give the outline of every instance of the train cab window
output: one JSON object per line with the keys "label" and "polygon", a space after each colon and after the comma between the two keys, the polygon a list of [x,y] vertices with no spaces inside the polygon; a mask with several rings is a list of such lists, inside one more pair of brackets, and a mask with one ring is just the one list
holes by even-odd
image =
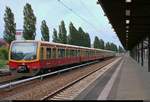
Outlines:
{"label": "train cab window", "polygon": [[40,52],[40,59],[44,59],[44,49],[45,48],[41,47]]}
{"label": "train cab window", "polygon": [[54,58],[55,60],[56,56],[56,48],[53,48],[52,51],[52,58]]}
{"label": "train cab window", "polygon": [[46,51],[46,57],[47,59],[51,59],[51,48],[47,48]]}
{"label": "train cab window", "polygon": [[58,57],[61,58],[65,57],[65,49],[58,49]]}

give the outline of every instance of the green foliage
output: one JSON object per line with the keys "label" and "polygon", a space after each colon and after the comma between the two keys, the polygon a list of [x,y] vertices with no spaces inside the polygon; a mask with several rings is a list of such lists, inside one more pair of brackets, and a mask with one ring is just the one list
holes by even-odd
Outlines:
{"label": "green foliage", "polygon": [[124,51],[124,50],[120,45],[118,49],[119,53],[123,53]]}
{"label": "green foliage", "polygon": [[88,33],[85,33],[85,39],[86,37],[85,41],[86,39],[85,46],[86,47],[91,47],[91,41],[90,37]]}
{"label": "green foliage", "polygon": [[104,49],[104,42],[101,38],[99,42],[100,44],[100,49]]}
{"label": "green foliage", "polygon": [[107,50],[111,50],[111,46],[109,42],[107,42],[105,48]]}
{"label": "green foliage", "polygon": [[79,43],[79,46],[86,46],[86,35],[82,28],[80,26],[78,30],[79,35],[78,36],[78,40],[77,38],[78,42],[76,43]]}
{"label": "green foliage", "polygon": [[7,63],[7,60],[1,60],[0,58],[0,68],[4,67]]}
{"label": "green foliage", "polygon": [[30,4],[27,3],[24,7],[24,12],[23,10],[24,16],[24,22],[23,29],[24,27],[23,31],[23,35],[24,39],[29,40],[34,40],[36,35],[35,30],[36,32],[36,27],[35,26],[36,22],[36,18],[34,14]]}
{"label": "green foliage", "polygon": [[53,32],[53,42],[57,42],[55,43],[59,42],[58,35],[57,36],[57,31],[54,27]]}
{"label": "green foliage", "polygon": [[100,41],[98,37],[96,35],[94,42],[94,48],[100,48]]}
{"label": "green foliage", "polygon": [[59,43],[67,44],[67,30],[66,30],[64,21],[62,20],[60,25],[59,26],[59,35],[58,33],[59,37]]}
{"label": "green foliage", "polygon": [[3,60],[8,60],[8,48],[1,47],[0,50],[0,59]]}
{"label": "green foliage", "polygon": [[[96,35],[94,42],[94,48],[104,49],[105,46],[105,44],[103,40],[98,38]],[[107,43],[106,45],[109,46]],[[108,48],[107,47],[107,49],[108,49]]]}
{"label": "green foliage", "polygon": [[5,13],[4,16],[5,27],[4,30],[4,36],[3,37],[8,44],[10,44],[14,39],[15,41],[16,27],[16,23],[14,21],[14,15],[9,7],[6,7]]}
{"label": "green foliage", "polygon": [[57,42],[67,44],[80,46],[91,47],[91,40],[89,34],[84,32],[82,28],[80,26],[78,30],[76,29],[72,22],[70,22],[69,27],[69,33],[67,37],[67,32],[66,30],[64,21],[61,21],[61,24],[59,26],[59,31],[58,35],[56,29],[53,29],[53,42]]}
{"label": "green foliage", "polygon": [[43,20],[41,26],[41,32],[42,36],[41,40],[45,41],[49,41],[50,37],[49,39],[49,29],[47,25],[45,20]]}
{"label": "green foliage", "polygon": [[110,50],[118,52],[118,48],[117,45],[116,45],[113,43],[107,42],[105,48],[106,50]]}
{"label": "green foliage", "polygon": [[79,45],[80,43],[81,42],[77,42],[79,41],[75,39],[78,39],[78,35],[77,37],[78,32],[76,28],[74,26],[72,22],[69,24],[69,31],[68,40],[68,44],[75,45]]}
{"label": "green foliage", "polygon": [[110,46],[112,51],[116,51],[117,53],[118,49],[117,46],[113,43],[112,42]]}

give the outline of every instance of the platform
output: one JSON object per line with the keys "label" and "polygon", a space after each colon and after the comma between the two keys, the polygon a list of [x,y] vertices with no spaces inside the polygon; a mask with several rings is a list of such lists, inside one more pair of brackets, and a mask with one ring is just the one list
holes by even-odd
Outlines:
{"label": "platform", "polygon": [[149,100],[150,98],[150,72],[148,72],[146,68],[143,67],[139,64],[133,59],[128,55],[125,55],[122,60],[118,64],[113,66],[113,68],[108,71],[101,77],[95,80],[95,82],[93,83],[81,93],[74,99],[76,100]]}

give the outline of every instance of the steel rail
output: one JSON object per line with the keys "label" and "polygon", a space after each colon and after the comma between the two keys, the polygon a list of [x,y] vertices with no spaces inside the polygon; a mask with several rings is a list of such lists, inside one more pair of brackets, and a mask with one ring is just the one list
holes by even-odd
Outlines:
{"label": "steel rail", "polygon": [[70,70],[84,66],[96,63],[99,61],[94,61],[92,62],[91,62],[79,65],[75,66],[69,68],[56,71],[45,74],[36,76],[30,78],[17,81],[12,82],[2,85],[0,85],[0,89],[4,89],[10,87],[20,84],[30,81],[37,79],[40,79],[38,78],[42,79],[47,76],[53,75],[56,74]]}
{"label": "steel rail", "polygon": [[[73,85],[81,80],[94,73],[104,67],[113,62],[114,61],[110,61],[110,62],[103,64],[105,65],[99,66],[101,67],[97,69],[81,77],[80,77],[77,79],[69,83],[64,86],[49,94],[41,98],[42,102],[43,100],[47,100],[47,99],[54,96],[60,92],[61,92],[65,89]],[[121,60],[120,58],[119,62]]]}

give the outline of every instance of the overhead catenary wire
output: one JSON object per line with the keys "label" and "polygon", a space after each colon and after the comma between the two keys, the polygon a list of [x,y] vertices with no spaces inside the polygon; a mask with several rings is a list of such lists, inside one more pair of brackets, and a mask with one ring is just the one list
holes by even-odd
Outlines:
{"label": "overhead catenary wire", "polygon": [[100,33],[100,30],[99,30],[90,22],[83,17],[81,16],[72,9],[65,4],[65,3],[60,0],[57,0],[58,2],[66,8],[73,13],[83,21],[87,23],[89,25],[95,30],[99,33]]}
{"label": "overhead catenary wire", "polygon": [[[92,13],[94,12],[90,12],[92,11],[86,6],[88,5],[84,4],[86,3],[81,0],[79,0],[81,4],[87,12],[90,17],[94,17],[95,20],[96,18],[98,22],[99,21],[97,17]],[[93,16],[91,16],[91,15],[92,15]]]}
{"label": "overhead catenary wire", "polygon": [[[85,4],[85,2],[83,2],[83,0],[79,0],[81,4],[85,9],[87,11],[89,16],[92,17],[97,20],[96,21],[98,21],[99,24],[100,24],[99,19],[97,18],[98,17],[93,14],[93,12],[91,12],[91,10],[87,7],[87,5]],[[103,28],[103,29],[105,29]],[[92,16],[91,16],[92,15]],[[103,27],[103,26],[102,26]]]}
{"label": "overhead catenary wire", "polygon": [[[97,15],[96,17],[86,5],[84,1],[83,3],[83,0],[79,0],[81,4],[86,10],[88,13],[88,15],[93,15],[89,17],[94,17],[94,19],[97,19],[96,21],[100,21],[98,20]],[[118,37],[114,36],[112,36],[114,39],[115,41],[117,39],[118,42]],[[103,26],[101,27],[104,29],[105,29]],[[99,22],[99,23],[100,23],[101,22]]]}
{"label": "overhead catenary wire", "polygon": [[[95,31],[100,34],[101,32],[101,30],[100,29],[96,29],[98,28],[94,26],[96,25],[94,25],[86,19],[85,18],[81,16],[76,12],[68,6],[63,2],[61,1],[63,0],[57,0],[59,3],[67,9],[78,17],[83,21],[94,29],[94,31]],[[82,2],[81,0],[82,4],[84,3]],[[92,12],[91,14],[93,15]],[[85,7],[85,4],[84,5]],[[87,7],[86,6],[86,8],[87,8]],[[97,17],[96,16],[96,18],[97,18]],[[116,39],[115,38],[115,40],[116,40]]]}

